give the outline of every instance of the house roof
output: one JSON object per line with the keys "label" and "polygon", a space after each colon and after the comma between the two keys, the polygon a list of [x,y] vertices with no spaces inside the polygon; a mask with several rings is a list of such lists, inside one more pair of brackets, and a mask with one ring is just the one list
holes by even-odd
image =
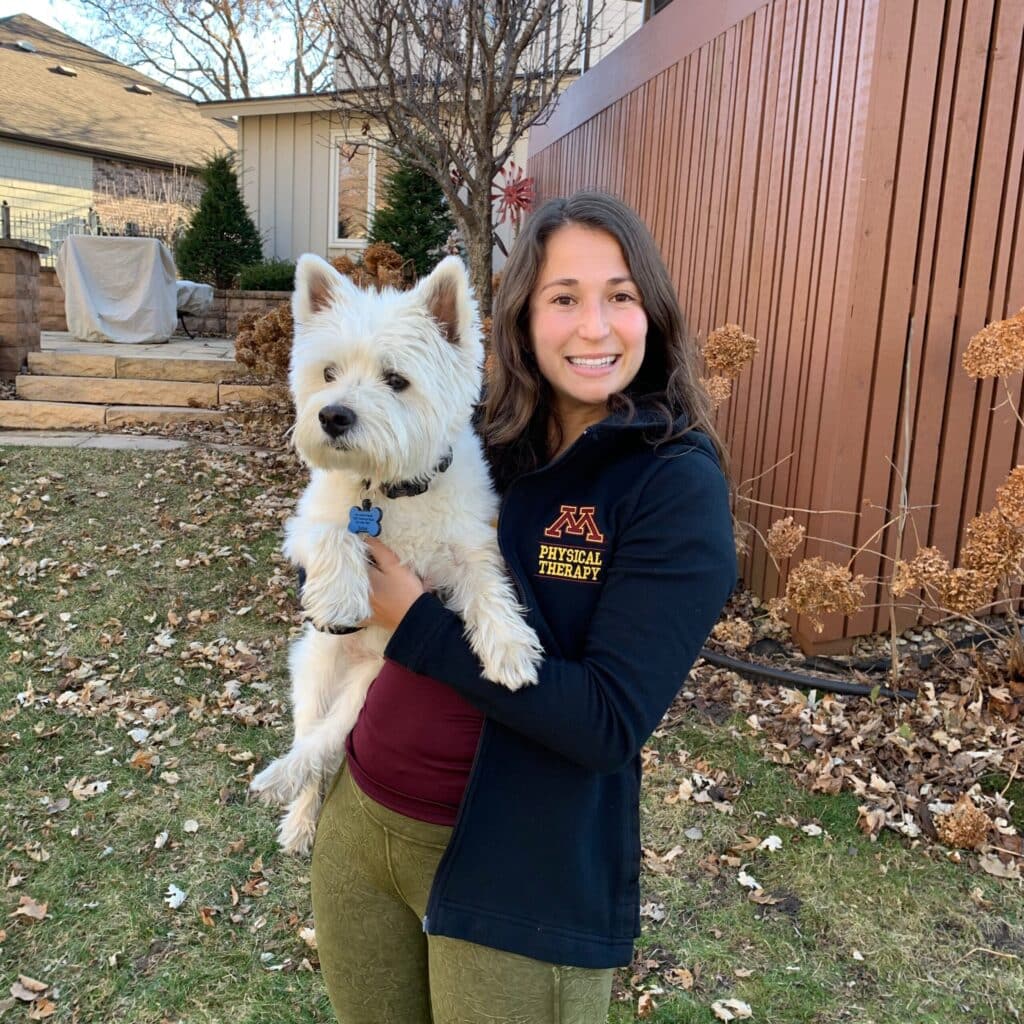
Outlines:
{"label": "house roof", "polygon": [[[0,137],[155,164],[201,166],[212,153],[236,148],[237,130],[231,122],[204,117],[190,99],[28,15],[18,14],[0,20]],[[21,40],[33,50],[17,46]],[[75,74],[53,70],[59,66]]]}

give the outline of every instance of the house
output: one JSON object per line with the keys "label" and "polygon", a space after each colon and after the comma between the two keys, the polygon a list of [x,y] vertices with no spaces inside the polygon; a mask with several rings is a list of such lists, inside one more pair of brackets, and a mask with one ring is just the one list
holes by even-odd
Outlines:
{"label": "house", "polygon": [[[264,240],[265,258],[291,260],[306,251],[330,258],[362,249],[386,173],[387,153],[373,141],[379,132],[364,120],[346,118],[333,109],[329,94],[300,94],[203,103],[200,108],[212,117],[235,117],[238,125],[239,172],[245,201]],[[594,38],[602,40],[580,56],[581,71],[599,60],[642,24],[644,8],[638,0],[609,0],[601,9],[602,23]],[[527,142],[521,139],[512,158],[518,164],[525,165]],[[499,230],[508,244],[510,228],[506,225]],[[496,248],[495,263],[499,267],[503,259]],[[339,89],[345,89],[344,81],[335,82]]]}
{"label": "house", "polygon": [[232,121],[204,118],[190,99],[28,15],[20,14],[0,19],[0,200],[8,204],[12,235],[50,247],[44,262],[50,262],[65,235],[85,228],[172,237],[198,200],[197,170],[213,152],[235,149],[237,132]]}
{"label": "house", "polygon": [[[659,243],[696,338],[732,321],[760,340],[760,354],[718,411],[718,426],[732,456],[739,519],[752,526],[740,567],[746,584],[763,600],[783,593],[790,567],[815,555],[863,576],[865,598],[856,612],[825,614],[821,633],[804,614],[789,619],[805,652],[848,650],[851,638],[919,621],[913,594],[895,604],[888,584],[895,557],[913,558],[919,547],[936,546],[954,565],[974,517],[993,508],[998,488],[1024,459],[1024,436],[1015,412],[1022,399],[1020,374],[1004,382],[967,376],[962,357],[974,333],[1024,307],[1024,96],[1019,85],[1024,49],[1024,3],[963,5],[955,0],[866,0],[855,5],[818,0],[680,0],[667,4],[596,68],[568,87],[553,117],[531,134],[528,168],[542,197],[594,186],[618,194],[638,210]],[[789,514],[807,530],[807,543],[778,567],[761,541],[774,521]],[[900,503],[909,513],[900,532]]]}

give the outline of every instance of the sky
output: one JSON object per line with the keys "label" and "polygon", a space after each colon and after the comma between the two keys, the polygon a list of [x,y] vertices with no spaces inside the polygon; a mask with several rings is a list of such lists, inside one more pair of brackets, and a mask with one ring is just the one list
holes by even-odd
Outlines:
{"label": "sky", "polygon": [[77,38],[82,38],[89,33],[88,22],[68,0],[0,0],[0,18],[25,12],[38,20],[57,28]]}
{"label": "sky", "polygon": [[[89,44],[95,32],[88,16],[69,0],[0,0],[0,18],[21,13],[27,14],[62,31],[80,41]],[[291,76],[284,72],[279,80],[272,79],[262,85],[257,91],[262,94],[289,93],[293,88]],[[161,77],[150,68],[141,68],[142,72],[160,81]],[[249,53],[259,58],[261,46],[255,46]],[[182,91],[182,85],[169,82],[170,87]]]}

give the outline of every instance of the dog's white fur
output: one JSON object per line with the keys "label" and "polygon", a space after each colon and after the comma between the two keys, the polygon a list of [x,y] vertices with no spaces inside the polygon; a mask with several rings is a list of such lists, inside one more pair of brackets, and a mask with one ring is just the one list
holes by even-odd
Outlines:
{"label": "dog's white fur", "polygon": [[[345,636],[318,631],[313,624],[354,626],[370,617],[367,551],[361,536],[347,530],[349,509],[362,503],[365,479],[371,482],[370,498],[383,512],[381,539],[409,566],[443,594],[447,605],[465,620],[467,637],[488,678],[513,689],[536,681],[541,649],[534,631],[526,625],[500,556],[494,526],[497,504],[479,442],[469,423],[480,388],[483,356],[478,320],[465,269],[458,257],[447,258],[411,292],[362,292],[319,257],[307,254],[298,261],[293,306],[295,333],[289,379],[296,408],[293,444],[312,472],[310,481],[285,529],[285,554],[307,572],[302,598],[309,622],[289,653],[295,733],[291,749],[255,777],[251,787],[263,800],[289,805],[279,832],[282,848],[304,854],[312,844],[323,784],[341,767],[345,742],[379,668],[390,632],[376,625]],[[332,440],[321,421],[321,410],[342,405],[357,417],[349,432]],[[428,477],[430,487],[421,495],[388,499],[378,485]],[[447,471],[431,475],[450,448],[453,458]],[[399,374],[409,385],[396,391],[387,374]]]}

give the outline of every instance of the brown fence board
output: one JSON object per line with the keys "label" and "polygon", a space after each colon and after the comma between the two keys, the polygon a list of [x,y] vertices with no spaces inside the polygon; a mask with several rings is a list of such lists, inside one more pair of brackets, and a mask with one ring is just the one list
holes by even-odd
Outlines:
{"label": "brown fence board", "polygon": [[[761,353],[715,418],[730,448],[734,483],[756,480],[747,490],[758,502],[737,508],[761,533],[789,507],[810,533],[803,554],[843,561],[879,529],[898,502],[904,388],[911,404],[910,503],[924,506],[909,525],[903,555],[932,540],[954,549],[970,517],[987,506],[1024,447],[1024,431],[991,382],[974,383],[959,366],[963,348],[980,325],[1024,306],[1024,71],[1024,1],[1014,0],[731,0],[729,5],[695,2],[668,6],[642,32],[657,33],[659,59],[645,76],[640,41],[596,91],[607,99],[599,110],[581,100],[589,76],[573,86],[557,132],[531,152],[530,167],[544,196],[594,184],[621,195],[641,213],[661,247],[691,327],[701,337],[724,322],[738,322],[762,341]],[[896,532],[891,528],[854,565],[870,579],[867,609],[850,618],[827,617],[820,646],[887,625],[887,587]],[[747,584],[764,598],[774,596],[783,585],[757,539],[740,564]],[[796,618],[793,628],[806,648],[818,642],[808,620]],[[669,37],[680,52],[676,61],[664,59]],[[912,607],[900,612],[901,625],[916,617]],[[908,343],[912,367],[902,379]]]}
{"label": "brown fence board", "polygon": [[[911,424],[917,399],[916,386],[924,326],[919,321],[911,325],[917,254],[917,240],[924,213],[925,184],[935,82],[942,38],[944,0],[919,0],[908,45],[911,55],[903,104],[888,261],[879,338],[884,347],[881,372],[875,374],[889,394],[887,404],[894,409],[895,426],[890,428],[884,416],[874,416],[867,448],[883,452],[888,444],[891,463],[885,505],[894,515],[900,502],[900,469],[903,459],[903,387],[907,389]],[[883,537],[879,546],[886,557],[879,569],[890,576],[897,551],[895,525]],[[875,628],[888,629],[888,588],[881,587],[877,598],[885,605],[877,610]],[[908,521],[900,553],[906,559],[917,552],[914,536]],[[896,618],[899,626],[909,625],[918,617],[914,611],[901,611]],[[911,372],[907,379],[903,379],[906,345],[911,345]],[[882,522],[880,514],[872,518],[873,529]],[[866,623],[856,618],[853,625],[863,628]]]}

